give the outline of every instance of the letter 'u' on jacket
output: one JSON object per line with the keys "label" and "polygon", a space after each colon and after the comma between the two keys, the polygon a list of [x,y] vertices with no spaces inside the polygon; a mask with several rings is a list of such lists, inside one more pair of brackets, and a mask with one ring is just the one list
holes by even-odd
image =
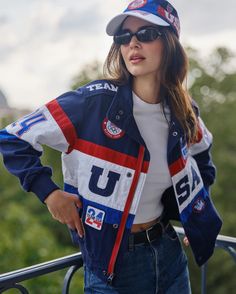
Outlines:
{"label": "letter 'u' on jacket", "polygon": [[[74,243],[78,245],[82,252],[85,264],[92,269],[101,279],[106,280],[109,266],[113,266],[115,272],[119,272],[122,264],[122,258],[127,246],[128,238],[142,192],[149,166],[150,155],[144,141],[139,132],[133,115],[132,94],[131,84],[117,86],[106,80],[97,80],[74,91],[67,92],[30,114],[9,125],[0,132],[0,152],[2,153],[5,165],[9,171],[20,179],[21,184],[25,190],[34,192],[42,202],[58,186],[51,180],[52,170],[48,167],[42,166],[40,159],[43,150],[42,145],[47,145],[62,152],[62,161],[64,181],[64,189],[68,192],[76,193],[82,202],[83,207],[79,212],[85,227],[85,238],[81,239],[75,231],[71,231]],[[213,253],[216,238],[220,230],[222,223],[209,195],[209,187],[215,180],[215,168],[211,160],[210,151],[212,140],[212,136],[199,116],[199,137],[198,142],[188,146],[182,128],[172,114],[169,124],[167,159],[173,186],[165,192],[162,199],[165,212],[169,217],[179,219],[182,224],[198,265],[204,264]],[[124,226],[116,258],[114,252],[120,225]],[[127,199],[133,188],[133,201],[127,207]],[[127,217],[124,224],[120,223],[125,212]]]}

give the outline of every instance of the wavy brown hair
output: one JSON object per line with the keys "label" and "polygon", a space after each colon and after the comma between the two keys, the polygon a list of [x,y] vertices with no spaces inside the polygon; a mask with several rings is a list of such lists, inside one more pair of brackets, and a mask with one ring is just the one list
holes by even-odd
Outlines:
{"label": "wavy brown hair", "polygon": [[[164,110],[164,105],[166,102],[182,127],[186,135],[188,143],[197,141],[198,125],[197,118],[192,106],[191,99],[186,89],[183,85],[186,79],[188,68],[188,60],[185,52],[176,35],[169,29],[164,27],[160,27],[160,31],[162,32],[162,41],[164,45],[163,55],[160,68],[160,98],[165,101],[161,101]],[[120,46],[113,43],[104,64],[104,73],[105,77],[119,85],[126,84],[129,80],[131,76],[127,69],[121,54]]]}

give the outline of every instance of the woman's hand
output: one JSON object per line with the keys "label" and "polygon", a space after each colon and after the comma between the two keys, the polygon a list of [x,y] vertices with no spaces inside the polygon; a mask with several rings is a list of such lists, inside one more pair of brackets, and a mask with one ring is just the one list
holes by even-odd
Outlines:
{"label": "woman's hand", "polygon": [[65,192],[61,190],[55,190],[46,198],[44,202],[46,203],[47,207],[53,218],[64,224],[68,225],[70,229],[74,230],[76,229],[78,233],[81,238],[84,236],[84,231],[82,223],[80,218],[78,212],[77,208],[81,208],[82,206],[81,202],[78,197],[77,195]]}
{"label": "woman's hand", "polygon": [[186,236],[183,238],[183,242],[185,246],[189,246],[189,241],[187,237]]}

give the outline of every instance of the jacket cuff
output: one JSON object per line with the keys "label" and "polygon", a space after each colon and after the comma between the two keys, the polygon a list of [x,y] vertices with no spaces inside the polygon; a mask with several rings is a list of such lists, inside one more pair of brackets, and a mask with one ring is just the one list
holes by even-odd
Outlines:
{"label": "jacket cuff", "polygon": [[40,201],[44,203],[44,201],[48,196],[51,193],[55,190],[60,189],[51,179],[47,174],[42,174],[37,176],[37,179],[34,180],[31,186],[30,191],[36,194],[36,195],[40,200]]}

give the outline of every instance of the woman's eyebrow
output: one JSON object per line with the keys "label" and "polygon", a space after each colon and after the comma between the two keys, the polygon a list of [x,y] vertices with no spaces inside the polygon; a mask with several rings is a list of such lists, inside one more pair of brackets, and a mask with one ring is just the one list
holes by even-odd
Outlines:
{"label": "woman's eyebrow", "polygon": [[[138,31],[142,29],[149,28],[154,28],[158,29],[159,27],[153,24],[154,25],[151,24],[149,25],[145,25],[138,28],[137,29],[136,31]],[[121,27],[121,31],[127,30],[130,31],[132,30],[129,28],[124,28],[126,27],[122,28]]]}

